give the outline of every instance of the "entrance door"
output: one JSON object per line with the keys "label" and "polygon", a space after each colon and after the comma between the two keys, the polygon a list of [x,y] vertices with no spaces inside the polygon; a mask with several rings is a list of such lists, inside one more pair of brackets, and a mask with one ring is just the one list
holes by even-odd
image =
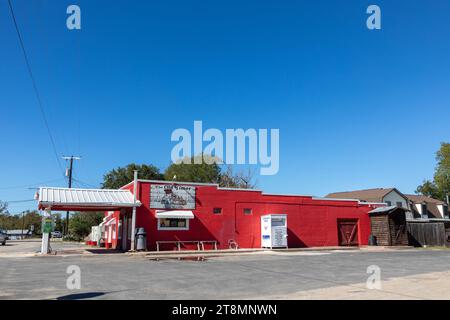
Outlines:
{"label": "entrance door", "polygon": [[357,220],[338,220],[338,225],[339,245],[342,246],[357,246],[359,245],[358,240],[358,231]]}
{"label": "entrance door", "polygon": [[123,251],[127,251],[128,249],[128,245],[127,247],[128,241],[128,232],[127,234],[128,228],[128,221],[129,223],[127,216],[125,216],[123,217],[122,230],[122,242],[121,247]]}

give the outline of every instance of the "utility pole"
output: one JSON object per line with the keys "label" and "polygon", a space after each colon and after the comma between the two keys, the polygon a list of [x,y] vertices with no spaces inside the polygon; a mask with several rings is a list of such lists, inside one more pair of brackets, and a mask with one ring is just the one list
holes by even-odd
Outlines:
{"label": "utility pole", "polygon": [[[69,161],[69,166],[68,171],[66,174],[67,177],[68,175],[68,187],[69,189],[72,188],[72,179],[73,165],[73,161],[76,160],[81,160],[81,157],[77,157],[71,156],[69,157],[62,157],[64,160]],[[64,235],[67,235],[68,233],[69,221],[69,211],[67,211],[66,214],[66,221],[64,231]]]}
{"label": "utility pole", "polygon": [[138,171],[134,169],[134,178],[133,183],[134,181],[133,188],[133,203],[134,201],[132,212],[132,220],[131,247],[131,251],[135,251],[136,249],[135,239],[136,219],[136,209],[137,193],[137,189]]}
{"label": "utility pole", "polygon": [[23,211],[22,214],[22,227],[21,234],[22,232],[21,237],[22,241],[24,238],[23,230],[24,230],[25,215],[25,211]]}

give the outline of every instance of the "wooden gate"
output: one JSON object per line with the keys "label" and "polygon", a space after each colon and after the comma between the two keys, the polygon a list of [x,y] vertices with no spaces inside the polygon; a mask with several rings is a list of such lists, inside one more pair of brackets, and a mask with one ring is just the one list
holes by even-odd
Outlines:
{"label": "wooden gate", "polygon": [[408,245],[408,237],[406,223],[406,216],[401,214],[391,214],[393,215],[389,215],[389,221],[388,219],[391,236],[390,246],[399,246]]}
{"label": "wooden gate", "polygon": [[357,220],[338,220],[338,225],[339,245],[342,246],[357,246],[359,245],[358,238],[358,227]]}

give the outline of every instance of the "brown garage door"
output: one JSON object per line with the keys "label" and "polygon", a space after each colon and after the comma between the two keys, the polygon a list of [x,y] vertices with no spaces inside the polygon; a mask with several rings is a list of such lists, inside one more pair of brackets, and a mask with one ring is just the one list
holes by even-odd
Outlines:
{"label": "brown garage door", "polygon": [[358,231],[357,220],[338,220],[338,225],[339,245],[342,246],[357,246],[359,245],[358,240]]}

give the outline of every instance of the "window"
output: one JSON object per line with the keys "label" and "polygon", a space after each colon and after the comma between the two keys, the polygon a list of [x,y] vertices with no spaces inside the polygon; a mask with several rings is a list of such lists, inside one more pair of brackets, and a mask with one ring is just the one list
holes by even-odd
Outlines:
{"label": "window", "polygon": [[428,214],[427,205],[425,204],[420,205],[422,206],[422,213],[421,211],[422,218],[426,219],[428,218]]}
{"label": "window", "polygon": [[445,205],[443,207],[443,214],[444,218],[449,218],[449,214],[448,207],[449,206]]}
{"label": "window", "polygon": [[251,215],[252,213],[252,209],[250,208],[246,208],[243,210],[245,216],[246,215]]}
{"label": "window", "polygon": [[282,226],[283,228],[286,224],[286,219],[284,218],[272,218],[272,222],[271,226],[273,227],[278,226]]}
{"label": "window", "polygon": [[392,205],[391,201],[386,201],[387,206],[391,206]]}
{"label": "window", "polygon": [[214,208],[213,211],[214,214],[222,214],[222,208]]}
{"label": "window", "polygon": [[402,208],[403,206],[402,202],[396,202],[396,206]]}
{"label": "window", "polygon": [[158,219],[158,230],[189,230],[189,219],[169,218],[162,218]]}

